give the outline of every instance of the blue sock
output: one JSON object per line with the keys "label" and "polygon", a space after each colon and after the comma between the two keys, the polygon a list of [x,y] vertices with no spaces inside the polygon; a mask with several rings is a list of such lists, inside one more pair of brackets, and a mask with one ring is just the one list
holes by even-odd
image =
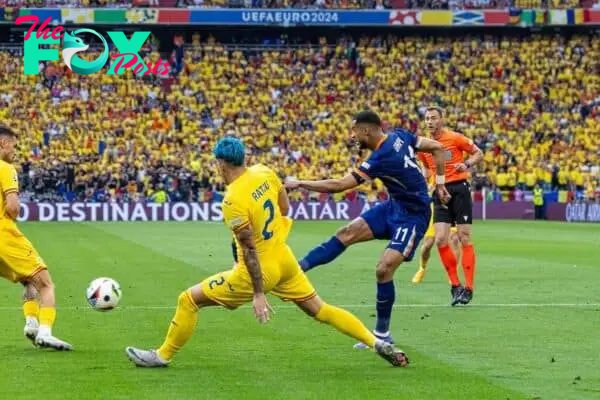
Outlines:
{"label": "blue sock", "polygon": [[381,334],[389,333],[389,328],[392,310],[395,299],[395,289],[393,280],[382,283],[377,283],[377,302],[376,307],[377,315],[377,319],[375,331]]}
{"label": "blue sock", "polygon": [[333,236],[328,241],[313,249],[299,262],[302,269],[305,272],[315,267],[328,263],[332,261],[345,251],[346,247],[337,237]]}

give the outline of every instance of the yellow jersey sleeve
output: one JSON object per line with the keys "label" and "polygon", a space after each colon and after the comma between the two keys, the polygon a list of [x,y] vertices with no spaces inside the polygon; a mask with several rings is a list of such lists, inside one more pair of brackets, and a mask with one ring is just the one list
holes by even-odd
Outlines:
{"label": "yellow jersey sleeve", "polygon": [[13,192],[19,192],[18,176],[15,168],[11,165],[5,162],[0,162],[0,189],[3,194],[7,194]]}
{"label": "yellow jersey sleeve", "polygon": [[223,207],[222,208],[223,212],[224,220],[226,224],[234,233],[250,225],[249,211],[245,207],[238,203],[230,199],[225,198],[223,202]]}

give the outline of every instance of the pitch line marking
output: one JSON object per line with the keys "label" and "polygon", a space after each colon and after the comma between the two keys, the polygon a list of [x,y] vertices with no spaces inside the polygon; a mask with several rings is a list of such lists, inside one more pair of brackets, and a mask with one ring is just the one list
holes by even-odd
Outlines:
{"label": "pitch line marking", "polygon": [[[458,308],[587,308],[600,307],[600,303],[492,303],[488,304],[472,304]],[[177,305],[125,305],[116,309],[123,311],[133,310],[164,310],[175,309]],[[397,309],[408,308],[453,308],[448,304],[398,304],[393,307]],[[337,306],[350,309],[355,309],[374,308],[374,304],[364,304],[342,305],[334,304]],[[79,306],[73,306],[57,307],[58,310],[69,310],[90,309],[85,303]],[[274,309],[293,309],[298,308],[294,305],[286,304],[278,305],[275,302]],[[0,310],[7,311],[21,310],[21,307],[11,307],[3,306]],[[247,308],[250,306],[243,306],[240,308]]]}

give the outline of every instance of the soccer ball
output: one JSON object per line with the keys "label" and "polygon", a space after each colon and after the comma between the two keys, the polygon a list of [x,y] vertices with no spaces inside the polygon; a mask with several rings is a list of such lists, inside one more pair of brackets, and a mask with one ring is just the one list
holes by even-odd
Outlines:
{"label": "soccer ball", "polygon": [[110,278],[102,277],[104,278],[97,278],[91,282],[86,291],[86,296],[89,303],[95,310],[102,311],[106,311],[114,309],[119,303],[122,296],[122,292],[119,283]]}

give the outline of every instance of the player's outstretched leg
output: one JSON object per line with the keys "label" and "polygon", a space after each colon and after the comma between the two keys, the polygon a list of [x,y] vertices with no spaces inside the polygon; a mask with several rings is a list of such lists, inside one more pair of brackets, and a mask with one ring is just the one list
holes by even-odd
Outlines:
{"label": "player's outstretched leg", "polygon": [[143,350],[132,347],[126,347],[126,356],[139,367],[166,367],[174,356],[187,342],[193,334],[198,320],[197,312],[199,308],[192,299],[191,290],[190,288],[179,295],[175,314],[169,326],[167,334],[163,343],[158,350]]}
{"label": "player's outstretched leg", "polygon": [[48,271],[44,269],[35,274],[27,283],[33,285],[39,294],[40,299],[39,304],[39,328],[35,340],[35,344],[41,347],[46,347],[58,350],[72,350],[72,345],[57,338],[52,335],[52,328],[56,319],[55,298],[55,287]]}
{"label": "player's outstretched leg", "polygon": [[39,303],[38,299],[39,295],[37,291],[33,285],[28,283],[24,283],[23,300],[23,312],[25,319],[24,335],[28,339],[35,345],[35,339],[38,333],[39,327],[38,314],[39,316]]}
{"label": "player's outstretched leg", "polygon": [[435,236],[426,236],[421,247],[420,256],[419,270],[415,274],[412,279],[412,283],[417,284],[421,283],[427,271],[427,265],[431,255],[431,250],[435,243]]}
{"label": "player's outstretched leg", "polygon": [[139,367],[146,367],[150,368],[161,367],[166,367],[175,355],[189,340],[192,336],[196,327],[198,318],[197,311],[203,307],[216,305],[213,301],[207,298],[202,291],[202,284],[198,284],[180,294],[178,298],[177,308],[174,316],[169,326],[167,334],[162,345],[156,350],[144,350],[133,347],[126,347],[126,356]]}
{"label": "player's outstretched leg", "polygon": [[368,241],[373,239],[373,235],[369,226],[364,219],[359,217],[347,225],[341,228],[327,241],[312,249],[299,263],[303,271],[306,272],[318,266],[330,263],[343,253],[347,247],[359,242]]}
{"label": "player's outstretched leg", "polygon": [[345,310],[328,304],[322,301],[318,295],[311,298],[297,303],[298,306],[309,315],[321,322],[332,326],[342,333],[364,343],[375,351],[379,355],[394,366],[405,367],[409,364],[406,354],[392,344],[376,338],[356,316]]}

